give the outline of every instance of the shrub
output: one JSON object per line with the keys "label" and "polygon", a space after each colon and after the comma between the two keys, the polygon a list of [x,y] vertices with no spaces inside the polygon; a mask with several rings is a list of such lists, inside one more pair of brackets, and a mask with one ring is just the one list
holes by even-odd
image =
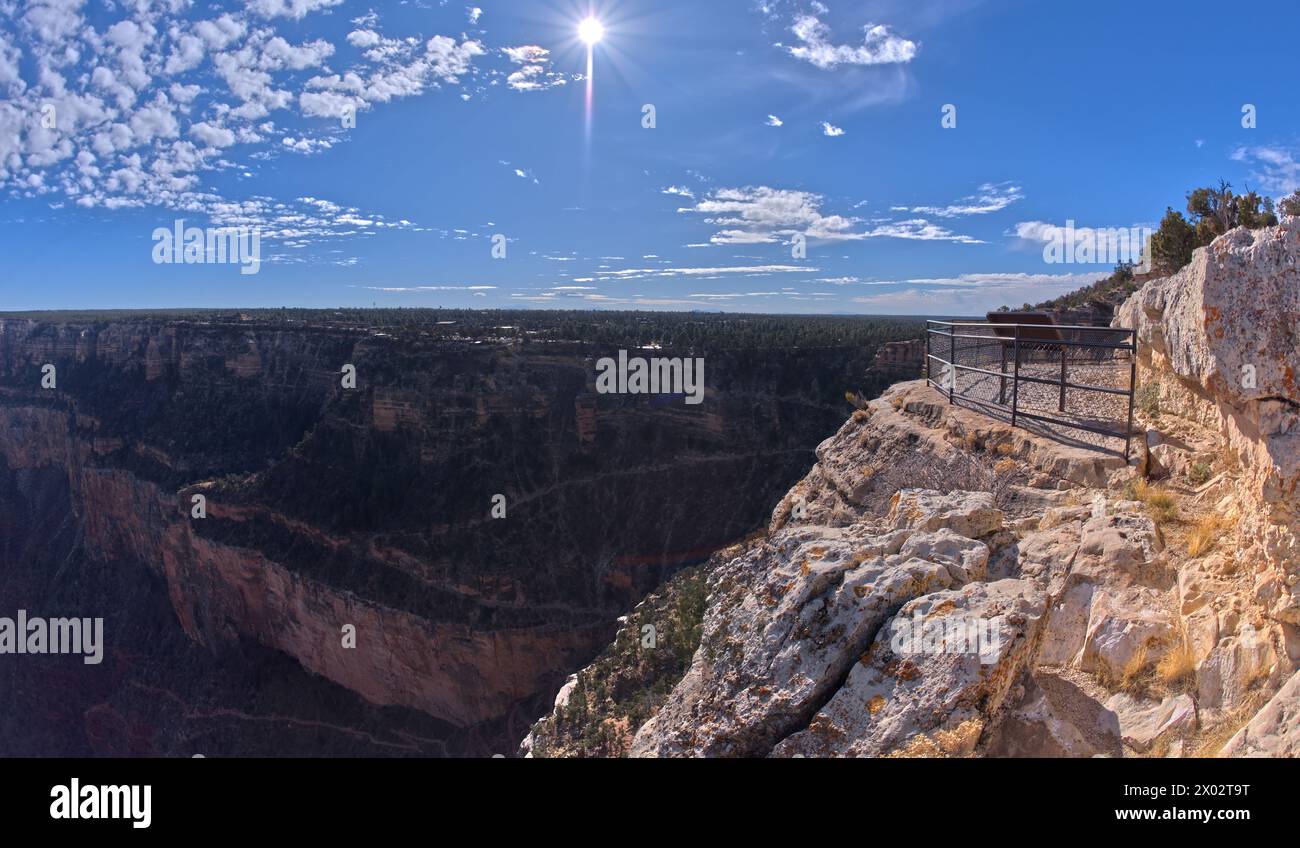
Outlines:
{"label": "shrub", "polygon": [[1137,390],[1135,394],[1135,400],[1138,408],[1149,418],[1157,418],[1161,415],[1160,402],[1159,383],[1144,383]]}
{"label": "shrub", "polygon": [[1195,463],[1189,471],[1188,476],[1193,484],[1200,485],[1206,483],[1213,474],[1213,469],[1211,465],[1203,461]]}
{"label": "shrub", "polygon": [[1300,217],[1300,189],[1293,194],[1285,198],[1280,201],[1279,207],[1285,215]]}

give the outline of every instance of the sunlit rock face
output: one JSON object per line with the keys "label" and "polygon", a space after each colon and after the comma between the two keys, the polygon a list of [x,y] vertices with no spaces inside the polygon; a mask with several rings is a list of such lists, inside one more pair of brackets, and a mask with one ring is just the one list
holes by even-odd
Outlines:
{"label": "sunlit rock face", "polygon": [[[761,527],[775,502],[812,462],[814,448],[842,420],[844,388],[856,387],[873,351],[708,352],[705,402],[695,407],[672,397],[599,396],[591,391],[596,358],[613,353],[591,345],[449,342],[393,337],[353,327],[224,323],[139,318],[78,324],[0,318],[0,615],[18,608],[106,618],[107,660],[91,670],[56,657],[0,657],[0,713],[30,716],[23,724],[0,724],[0,750],[19,753],[247,753],[490,754],[512,750],[564,680],[611,638],[616,619],[678,569]],[[55,365],[56,387],[41,388],[44,365]],[[356,367],[356,389],[343,386],[344,365]],[[204,517],[194,518],[195,496],[203,497]]]}
{"label": "sunlit rock face", "polygon": [[1244,471],[1232,494],[1241,509],[1241,528],[1247,556],[1260,562],[1258,593],[1275,619],[1300,626],[1300,382],[1300,219],[1286,218],[1281,226],[1256,230],[1236,229],[1195,253],[1192,263],[1177,274],[1144,287],[1124,305],[1117,321],[1138,330],[1144,379],[1159,386],[1162,407],[1173,414],[1202,424],[1219,434],[1224,448],[1237,456]]}

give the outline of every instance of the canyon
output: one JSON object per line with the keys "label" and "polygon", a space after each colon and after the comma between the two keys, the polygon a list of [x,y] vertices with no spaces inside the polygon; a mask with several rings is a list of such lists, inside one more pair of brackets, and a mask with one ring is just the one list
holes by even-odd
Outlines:
{"label": "canyon", "polygon": [[[512,752],[570,673],[587,664],[616,633],[617,619],[678,571],[762,528],[771,507],[812,462],[812,448],[843,420],[846,389],[873,396],[885,383],[866,375],[875,348],[846,345],[776,350],[703,339],[677,354],[707,358],[705,401],[597,394],[595,362],[618,348],[594,342],[434,334],[434,315],[383,328],[331,315],[146,315],[0,316],[0,613],[104,618],[105,661],[92,668],[69,656],[0,656],[0,752],[16,755],[306,755],[485,756]],[[915,336],[914,322],[887,322],[882,341]],[[355,389],[340,379],[347,364],[355,368]],[[41,388],[49,364],[58,378],[53,388]]]}

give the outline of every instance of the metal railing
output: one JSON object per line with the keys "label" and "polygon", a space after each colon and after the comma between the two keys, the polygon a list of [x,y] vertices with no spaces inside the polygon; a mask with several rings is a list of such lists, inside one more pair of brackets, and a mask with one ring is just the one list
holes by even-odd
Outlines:
{"label": "metal railing", "polygon": [[1105,438],[1124,439],[1124,460],[1130,459],[1136,380],[1136,332],[1124,328],[979,322],[927,321],[926,348],[926,377],[928,384],[947,394],[951,404],[960,399],[1009,413],[1012,426],[1023,426],[1022,420],[1069,428]]}

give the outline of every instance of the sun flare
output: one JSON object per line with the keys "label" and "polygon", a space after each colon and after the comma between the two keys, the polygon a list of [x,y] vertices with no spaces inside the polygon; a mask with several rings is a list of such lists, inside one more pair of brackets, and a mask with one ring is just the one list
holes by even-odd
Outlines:
{"label": "sun flare", "polygon": [[579,38],[588,45],[591,46],[601,41],[605,33],[604,25],[594,17],[588,17],[579,24],[578,31]]}

